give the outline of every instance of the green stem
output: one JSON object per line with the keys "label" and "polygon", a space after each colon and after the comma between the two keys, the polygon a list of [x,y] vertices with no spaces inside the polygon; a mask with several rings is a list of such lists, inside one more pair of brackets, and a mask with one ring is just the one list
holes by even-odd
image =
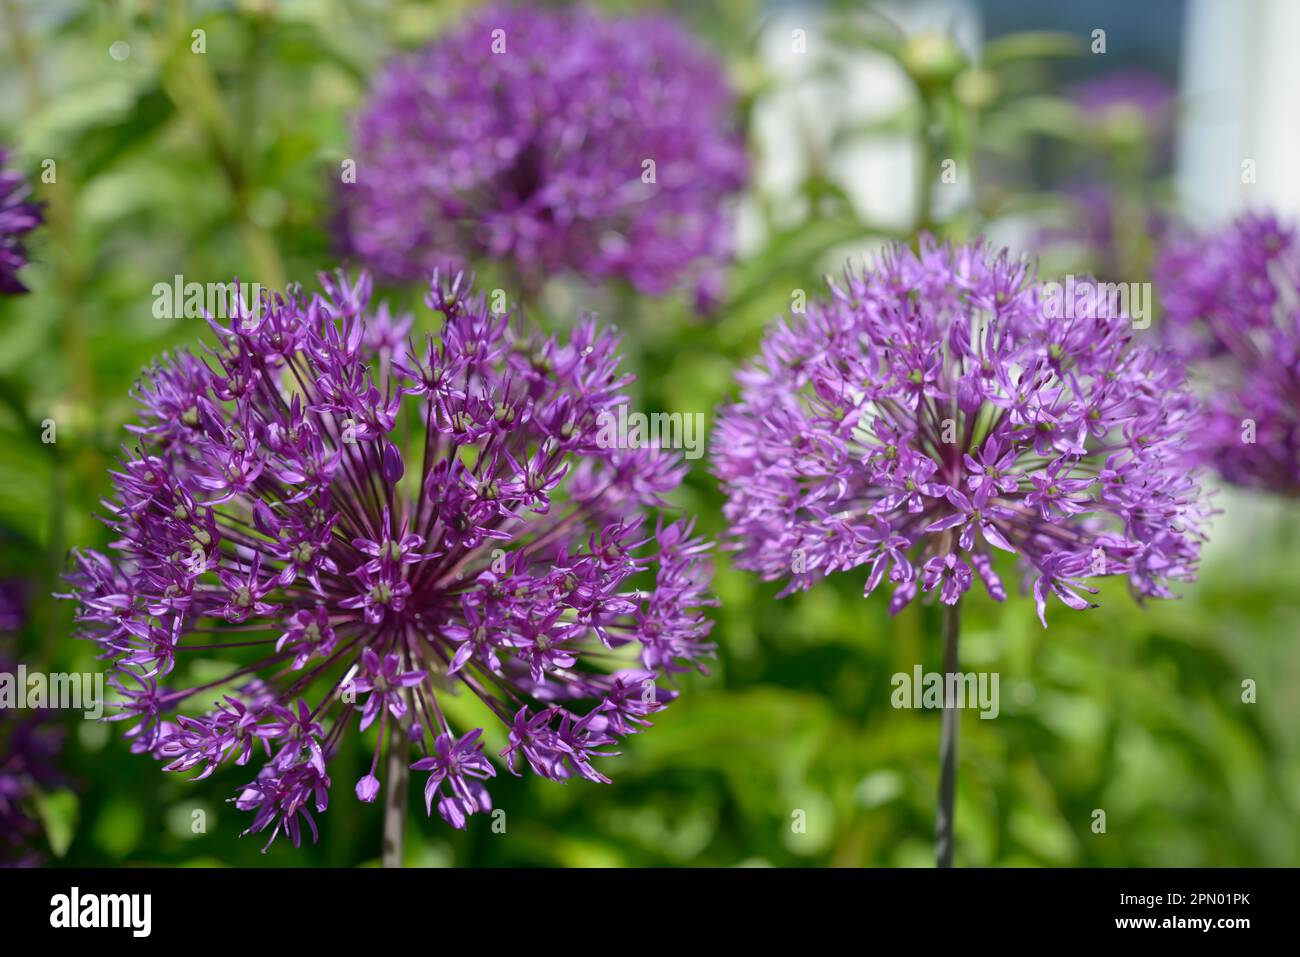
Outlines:
{"label": "green stem", "polygon": [[389,748],[386,761],[385,791],[381,861],[384,868],[401,868],[403,859],[404,825],[406,820],[409,786],[409,752],[406,731],[401,721],[391,720]]}
{"label": "green stem", "polygon": [[38,72],[35,62],[33,45],[27,32],[23,13],[12,0],[3,0],[5,20],[26,93],[27,99],[33,111],[42,106],[44,99]]}
{"label": "green stem", "polygon": [[931,133],[934,117],[933,108],[927,94],[921,92],[921,127],[918,146],[919,158],[916,223],[915,232],[919,234],[932,228],[933,165],[935,154]]}
{"label": "green stem", "polygon": [[960,711],[947,691],[952,685],[948,676],[958,674],[958,645],[960,618],[959,603],[943,606],[944,684],[944,704],[941,721],[940,754],[940,780],[936,822],[936,856],[938,868],[949,868],[953,866],[954,839],[953,830],[955,790],[957,768],[957,748]]}

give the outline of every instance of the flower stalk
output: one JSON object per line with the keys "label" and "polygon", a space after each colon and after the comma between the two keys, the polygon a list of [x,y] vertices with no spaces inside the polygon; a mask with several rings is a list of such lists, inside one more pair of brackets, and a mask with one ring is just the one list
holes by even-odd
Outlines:
{"label": "flower stalk", "polygon": [[408,758],[407,732],[401,721],[390,721],[390,743],[386,764],[387,771],[384,810],[381,860],[383,868],[401,868],[403,862],[404,826],[407,814],[410,769]]}
{"label": "flower stalk", "polygon": [[940,750],[940,780],[936,819],[936,859],[938,868],[949,868],[953,866],[954,846],[953,831],[959,724],[959,713],[953,691],[955,684],[953,676],[958,673],[958,647],[960,624],[960,602],[943,606],[942,623],[944,658],[944,703],[941,715]]}

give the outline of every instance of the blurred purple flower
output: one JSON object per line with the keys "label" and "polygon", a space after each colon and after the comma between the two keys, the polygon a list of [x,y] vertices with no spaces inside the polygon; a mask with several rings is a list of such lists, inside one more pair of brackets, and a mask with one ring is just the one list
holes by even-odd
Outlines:
{"label": "blurred purple flower", "polygon": [[[455,827],[490,805],[480,780],[492,774],[476,728],[458,736],[439,702],[457,690],[479,700],[508,729],[510,747],[545,756],[531,764],[540,775],[605,780],[587,761],[676,697],[662,682],[708,655],[708,544],[692,536],[692,522],[648,518],[686,472],[679,455],[654,448],[602,448],[599,421],[625,400],[614,336],[584,317],[566,344],[491,312],[459,276],[446,288],[436,276],[427,302],[442,318],[441,332],[401,351],[389,336],[370,336],[369,279],[350,282],[322,275],[326,295],[263,296],[258,310],[212,325],[220,341],[204,358],[180,352],[154,367],[139,384],[138,446],[123,450],[109,522],[117,537],[114,557],[80,552],[71,575],[83,628],[113,663],[119,720],[129,720],[134,748],[201,776],[259,752],[270,759],[235,802],[255,814],[250,831],[286,832],[295,845],[329,801],[328,763],[344,735],[378,725],[372,769],[354,787],[361,801],[377,798],[379,756],[397,727],[423,756],[413,766],[435,773],[428,798]],[[188,652],[231,663],[227,680],[186,686],[176,662]],[[202,713],[209,694],[224,701]]]}
{"label": "blurred purple flower", "polygon": [[809,302],[806,315],[779,322],[766,334],[760,359],[740,372],[741,399],[721,411],[714,439],[714,467],[728,497],[725,511],[738,564],[771,580],[786,579],[785,595],[833,572],[866,566],[868,595],[887,578],[894,586],[891,611],[898,611],[923,591],[939,590],[942,602],[954,604],[978,578],[996,601],[1006,596],[992,562],[993,549],[1016,553],[1028,573],[1043,623],[1049,593],[1076,609],[1089,606],[1087,578],[1123,574],[1139,596],[1169,597],[1168,581],[1193,578],[1203,506],[1197,479],[1186,467],[1183,445],[1198,422],[1197,405],[1172,357],[1135,341],[1128,319],[1099,310],[1071,319],[1059,318],[1024,266],[981,246],[946,246],[923,236],[918,253],[894,246],[862,274],[849,274],[825,302]]}
{"label": "blurred purple flower", "polygon": [[528,290],[554,272],[572,272],[596,281],[621,277],[646,294],[663,294],[687,280],[697,285],[697,299],[706,305],[717,297],[719,264],[730,257],[730,222],[725,200],[740,189],[747,173],[744,145],[732,115],[735,105],[720,64],[668,16],[606,17],[581,8],[545,10],[502,4],[484,9],[416,55],[395,61],[381,74],[355,122],[356,181],[341,186],[340,230],[346,251],[386,277],[409,281],[469,255],[507,261]]}
{"label": "blurred purple flower", "polygon": [[[30,710],[0,707],[0,867],[27,867],[41,865],[46,858],[40,847],[44,827],[34,806],[40,791],[60,785],[65,779],[58,766],[58,759],[63,747],[64,729],[54,721],[54,712],[47,709]],[[13,657],[12,636],[0,633],[0,674],[17,674],[17,663]],[[13,610],[18,617],[0,626],[0,632],[14,632],[23,625],[21,607],[16,605]],[[20,593],[25,589],[12,582],[3,582],[5,592]]]}
{"label": "blurred purple flower", "polygon": [[[35,809],[35,801],[40,790],[58,785],[63,778],[56,765],[63,745],[63,729],[56,724],[49,713],[42,711],[15,713],[0,709],[0,866],[34,866],[44,862],[45,856],[37,846],[44,829]],[[0,663],[0,672],[7,669]]]}
{"label": "blurred purple flower", "polygon": [[1070,244],[1080,248],[1091,271],[1102,278],[1124,279],[1142,265],[1128,260],[1117,242],[1118,231],[1139,229],[1146,243],[1159,243],[1170,228],[1169,217],[1144,198],[1142,203],[1133,208],[1139,217],[1137,224],[1124,223],[1122,209],[1114,188],[1098,182],[1074,184],[1060,194],[1067,205],[1069,223],[1061,227],[1047,227],[1037,231],[1032,241],[1033,248],[1040,251],[1062,244]]}
{"label": "blurred purple flower", "polygon": [[1167,218],[1158,207],[1153,183],[1156,173],[1169,163],[1177,102],[1175,87],[1161,75],[1147,70],[1120,70],[1090,78],[1072,87],[1067,94],[1079,113],[1090,139],[1103,146],[1061,192],[1068,216],[1068,223],[1039,230],[1031,243],[1039,251],[1064,244],[1080,248],[1087,269],[1103,278],[1128,278],[1147,269],[1151,244],[1158,242],[1168,226]]}
{"label": "blurred purple flower", "polygon": [[1198,448],[1225,480],[1234,484],[1293,496],[1300,495],[1300,242],[1294,227],[1266,214],[1248,214],[1222,230],[1207,235],[1185,234],[1170,239],[1157,262],[1156,281],[1163,312],[1162,333],[1173,349],[1182,355],[1207,388],[1208,426],[1199,434]]}
{"label": "blurred purple flower", "polygon": [[1176,107],[1176,92],[1172,83],[1159,73],[1137,68],[1110,72],[1088,78],[1071,88],[1068,95],[1089,123],[1100,128],[1124,124],[1156,140],[1168,135]]}
{"label": "blurred purple flower", "polygon": [[0,148],[0,294],[17,294],[27,292],[26,288],[17,276],[18,271],[29,262],[21,239],[43,221],[39,204],[26,201],[31,191],[31,186],[20,172],[7,168],[8,151]]}
{"label": "blurred purple flower", "polygon": [[0,580],[0,633],[15,632],[21,628],[27,616],[28,598],[28,584],[18,579]]}

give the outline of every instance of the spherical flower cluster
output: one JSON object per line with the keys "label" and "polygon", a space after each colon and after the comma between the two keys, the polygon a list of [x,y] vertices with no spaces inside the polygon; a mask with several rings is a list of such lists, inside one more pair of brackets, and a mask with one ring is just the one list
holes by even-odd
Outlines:
{"label": "spherical flower cluster", "polygon": [[[1155,247],[1170,229],[1170,218],[1143,198],[1141,202],[1130,207],[1113,187],[1095,182],[1081,182],[1065,188],[1061,194],[1067,205],[1068,221],[1063,225],[1038,229],[1033,237],[1033,248],[1045,257],[1064,249],[1083,259],[1092,275],[1123,281],[1151,259]],[[1140,255],[1135,255],[1124,243],[1139,239]]]}
{"label": "spherical flower cluster", "polygon": [[410,280],[468,254],[508,262],[526,288],[534,288],[551,273],[568,271],[595,280],[623,278],[645,294],[661,294],[689,279],[706,289],[716,286],[719,263],[730,254],[730,224],[724,201],[741,187],[747,169],[743,144],[732,116],[733,100],[718,62],[666,16],[604,17],[581,8],[549,10],[499,5],[484,9],[416,55],[395,62],[383,72],[355,121],[356,181],[342,186],[340,221],[346,252],[387,277]]}
{"label": "spherical flower cluster", "polygon": [[28,261],[22,238],[39,225],[43,218],[38,204],[26,201],[31,191],[30,185],[19,171],[7,169],[8,152],[0,148],[0,294],[10,295],[28,291],[16,274]]}
{"label": "spherical flower cluster", "polygon": [[1207,423],[1198,443],[1205,457],[1229,483],[1291,495],[1300,495],[1300,242],[1294,228],[1268,215],[1245,215],[1223,231],[1208,236],[1184,235],[1170,241],[1156,266],[1157,289],[1163,312],[1162,331],[1170,346],[1184,357],[1195,375],[1206,380]]}
{"label": "spherical flower cluster", "polygon": [[721,410],[714,438],[714,465],[728,498],[725,510],[738,563],[770,580],[789,579],[785,594],[834,572],[865,566],[867,595],[887,578],[894,586],[891,610],[898,611],[923,591],[937,590],[943,603],[956,604],[978,576],[993,599],[1006,598],[992,559],[994,549],[1018,555],[1030,579],[1041,620],[1052,593],[1073,609],[1090,607],[1091,578],[1123,574],[1140,596],[1169,596],[1168,581],[1192,578],[1203,508],[1195,475],[1186,468],[1182,447],[1197,421],[1197,405],[1171,357],[1139,342],[1120,311],[1062,302],[1033,280],[1025,266],[981,246],[942,246],[923,236],[918,253],[896,246],[800,315],[778,322],[764,338],[761,359],[739,373],[740,401]]}
{"label": "spherical flower cluster", "polygon": [[[286,832],[296,845],[328,800],[329,763],[344,736],[378,726],[372,769],[354,785],[358,799],[373,802],[381,787],[376,771],[385,742],[415,751],[413,768],[429,772],[425,800],[455,827],[492,806],[484,781],[495,774],[479,728],[464,728],[450,716],[478,712],[501,722],[506,767],[557,779],[608,780],[594,765],[624,735],[640,731],[677,694],[662,680],[707,656],[709,560],[689,521],[652,516],[686,471],[678,455],[655,448],[609,449],[597,444],[598,421],[625,400],[614,336],[584,317],[565,344],[494,315],[459,276],[447,286],[436,277],[428,302],[441,319],[441,331],[394,353],[394,330],[409,322],[369,312],[370,280],[321,277],[325,295],[264,295],[255,310],[236,305],[229,323],[210,322],[220,342],[204,357],[182,352],[156,365],[138,385],[138,442],[113,473],[116,492],[107,520],[117,535],[113,556],[80,552],[71,573],[85,631],[113,663],[112,685],[135,748],[204,778],[221,766],[268,759],[235,802],[254,815],[250,831]],[[195,658],[204,659],[203,680],[193,680]]]}
{"label": "spherical flower cluster", "polygon": [[1096,76],[1075,85],[1069,92],[1069,97],[1086,121],[1098,132],[1127,139],[1148,138],[1159,141],[1169,133],[1177,107],[1176,92],[1172,84],[1160,74],[1145,70],[1121,70]]}
{"label": "spherical flower cluster", "polygon": [[0,634],[16,632],[22,628],[27,618],[28,584],[20,579],[0,579]]}
{"label": "spherical flower cluster", "polygon": [[[48,711],[15,712],[3,708],[0,712],[0,867],[18,867],[37,866],[44,862],[45,855],[39,848],[43,827],[36,809],[36,803],[41,791],[57,786],[63,779],[56,762],[63,746],[63,730]],[[6,663],[0,661],[0,671],[5,671]]]}
{"label": "spherical flower cluster", "polygon": [[1154,248],[1169,227],[1169,217],[1162,211],[1155,188],[1159,171],[1168,165],[1177,105],[1175,88],[1158,73],[1141,70],[1121,70],[1090,78],[1070,88],[1069,96],[1090,141],[1103,147],[1077,171],[1073,180],[1059,193],[1066,206],[1067,222],[1037,230],[1032,246],[1046,257],[1064,248],[1083,257],[1089,271],[1107,279],[1127,279],[1146,271]]}
{"label": "spherical flower cluster", "polygon": [[[64,782],[57,759],[63,745],[64,731],[50,710],[0,707],[0,867],[39,866],[45,859],[38,846],[43,829],[35,805],[41,791],[51,789]],[[24,588],[21,582],[0,581],[0,675],[18,674],[11,635],[4,633],[17,631],[26,619]]]}

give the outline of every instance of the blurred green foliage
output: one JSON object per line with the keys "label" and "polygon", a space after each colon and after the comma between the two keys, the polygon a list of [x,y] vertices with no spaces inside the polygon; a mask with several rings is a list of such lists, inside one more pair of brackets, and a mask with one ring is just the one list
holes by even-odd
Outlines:
{"label": "blurred green foliage", "polygon": [[[331,186],[348,151],[348,121],[374,68],[395,51],[416,46],[462,14],[464,2],[25,3],[5,0],[0,138],[33,175],[53,158],[56,180],[37,185],[49,222],[32,240],[31,295],[0,302],[0,574],[29,583],[31,620],[19,638],[23,661],[57,670],[94,670],[91,647],[70,638],[72,608],[52,598],[68,547],[107,544],[95,514],[130,413],[129,386],[154,355],[205,335],[201,320],[158,320],[152,313],[154,283],[248,277],[272,288],[335,265],[329,232]],[[993,722],[963,715],[957,819],[959,865],[1288,865],[1300,860],[1300,645],[1300,566],[1294,559],[1300,520],[1291,504],[1227,497],[1200,580],[1181,600],[1140,607],[1118,586],[1103,591],[1100,609],[1078,614],[1056,605],[1044,632],[1028,599],[966,601],[962,666],[1001,674],[1002,714]],[[505,835],[478,821],[464,834],[412,812],[406,859],[412,865],[931,865],[939,714],[890,707],[891,674],[940,668],[936,609],[916,606],[891,620],[882,599],[862,600],[862,574],[848,574],[788,600],[719,556],[718,660],[709,675],[685,678],[680,701],[607,767],[613,786],[497,777],[492,795],[509,816]],[[40,798],[47,850],[56,863],[352,865],[377,863],[380,813],[350,794],[374,741],[350,736],[331,769],[336,785],[317,846],[278,843],[265,858],[227,798],[252,775],[238,767],[196,784],[129,753],[113,725],[73,721],[65,756],[71,786]],[[804,216],[791,224],[769,196],[751,195],[761,239],[733,268],[728,300],[715,321],[700,323],[680,297],[656,301],[557,283],[532,310],[540,321],[562,326],[578,304],[594,307],[624,329],[641,408],[710,411],[731,393],[734,371],[797,288],[815,295],[845,256],[900,233],[865,220],[819,162],[800,185]],[[1007,183],[1006,164],[1043,138],[1090,149],[1067,102],[1041,88],[1043,58],[1071,53],[1073,38],[1031,33],[987,47],[979,63],[870,19],[833,31],[840,57],[810,75],[833,82],[842,57],[884,57],[910,69],[916,94],[885,122],[832,136],[913,140],[919,163],[942,155],[1003,170],[963,206],[937,215],[923,198],[913,224],[964,237],[1054,199]],[[728,60],[746,119],[786,80],[768,73],[757,43],[765,21],[756,0],[727,0],[677,11]],[[715,536],[721,532],[720,496],[700,459],[677,502]],[[384,290],[427,322],[417,289]],[[1242,703],[1245,679],[1257,682],[1258,703]],[[192,53],[193,30],[206,30],[206,53]],[[57,442],[40,441],[44,420],[57,424]],[[1106,834],[1093,833],[1094,809],[1106,811]],[[124,60],[108,53],[119,40],[130,45]]]}

